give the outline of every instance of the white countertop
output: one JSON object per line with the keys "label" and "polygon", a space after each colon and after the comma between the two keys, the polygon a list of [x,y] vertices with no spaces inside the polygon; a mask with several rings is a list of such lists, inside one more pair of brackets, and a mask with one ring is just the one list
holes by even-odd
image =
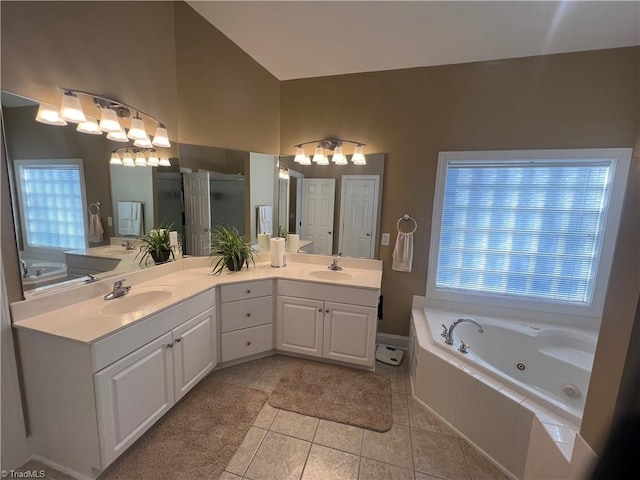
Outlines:
{"label": "white countertop", "polygon": [[220,275],[213,275],[209,258],[184,259],[128,274],[126,285],[132,285],[129,295],[144,291],[164,288],[172,293],[170,297],[142,310],[124,314],[102,314],[99,310],[110,302],[115,302],[127,296],[105,301],[102,296],[111,291],[114,278],[78,287],[70,291],[50,294],[11,304],[11,308],[14,319],[14,326],[89,344],[93,343],[128,326],[198,294],[219,285],[265,279],[283,279],[333,285],[380,290],[382,275],[382,262],[375,260],[343,259],[340,263],[351,278],[315,278],[310,273],[314,271],[326,271],[332,257],[304,255],[296,254],[288,257],[296,257],[283,268],[272,268],[268,262],[258,256],[255,266],[234,273],[225,269]]}

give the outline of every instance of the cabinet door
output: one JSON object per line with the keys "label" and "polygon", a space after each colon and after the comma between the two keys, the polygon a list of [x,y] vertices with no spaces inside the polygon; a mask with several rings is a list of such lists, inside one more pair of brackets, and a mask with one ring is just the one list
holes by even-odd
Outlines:
{"label": "cabinet door", "polygon": [[211,308],[191,319],[173,330],[173,354],[175,397],[176,402],[181,398],[207,374],[217,364],[215,308]]}
{"label": "cabinet door", "polygon": [[373,366],[375,357],[375,342],[377,310],[375,308],[341,304],[342,303],[325,302],[323,357],[339,361],[366,366]]}
{"label": "cabinet door", "polygon": [[173,374],[171,346],[171,333],[167,333],[94,375],[100,437],[102,469],[106,468],[114,460],[171,408],[174,403]]}
{"label": "cabinet door", "polygon": [[322,357],[322,342],[324,302],[316,300],[279,296],[277,303],[277,313],[276,326],[277,336],[276,341],[277,349],[313,356]]}

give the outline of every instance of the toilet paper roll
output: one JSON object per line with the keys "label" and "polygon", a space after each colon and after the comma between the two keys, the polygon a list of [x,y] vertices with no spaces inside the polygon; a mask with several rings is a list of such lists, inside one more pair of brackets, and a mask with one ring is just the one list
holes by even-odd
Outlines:
{"label": "toilet paper roll", "polygon": [[258,247],[260,252],[268,252],[270,249],[270,245],[271,235],[269,234],[258,234]]}
{"label": "toilet paper roll", "polygon": [[271,265],[273,267],[283,267],[286,265],[285,238],[272,238],[270,241]]}
{"label": "toilet paper roll", "polygon": [[289,252],[297,253],[299,249],[300,243],[299,235],[297,234],[288,234],[287,239],[286,251]]}

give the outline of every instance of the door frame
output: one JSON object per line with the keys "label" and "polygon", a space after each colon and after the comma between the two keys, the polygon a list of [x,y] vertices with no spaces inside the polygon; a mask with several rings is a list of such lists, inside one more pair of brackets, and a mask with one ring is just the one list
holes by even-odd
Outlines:
{"label": "door frame", "polygon": [[293,170],[289,169],[289,175],[296,178],[296,206],[295,231],[290,233],[301,234],[301,218],[302,198],[301,200],[302,192],[302,184],[301,180],[305,178],[303,173]]}
{"label": "door frame", "polygon": [[339,222],[339,234],[338,251],[341,253],[343,244],[344,220],[344,207],[346,188],[346,183],[350,180],[374,180],[374,194],[373,205],[375,206],[372,218],[372,240],[371,258],[375,259],[378,256],[376,256],[378,221],[380,175],[342,175],[341,178],[340,217]]}

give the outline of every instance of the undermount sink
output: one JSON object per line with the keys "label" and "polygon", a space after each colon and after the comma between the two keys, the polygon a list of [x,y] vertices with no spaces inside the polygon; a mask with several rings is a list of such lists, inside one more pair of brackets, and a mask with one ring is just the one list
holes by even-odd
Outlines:
{"label": "undermount sink", "polygon": [[131,313],[147,309],[166,301],[174,295],[176,288],[169,286],[161,286],[157,287],[144,287],[135,292],[135,286],[130,293],[124,296],[115,298],[110,300],[105,300],[103,305],[99,308],[100,314],[111,315],[117,315]]}
{"label": "undermount sink", "polygon": [[343,271],[337,271],[326,269],[324,270],[314,270],[309,272],[309,275],[315,278],[326,280],[348,280],[353,279],[353,275]]}

